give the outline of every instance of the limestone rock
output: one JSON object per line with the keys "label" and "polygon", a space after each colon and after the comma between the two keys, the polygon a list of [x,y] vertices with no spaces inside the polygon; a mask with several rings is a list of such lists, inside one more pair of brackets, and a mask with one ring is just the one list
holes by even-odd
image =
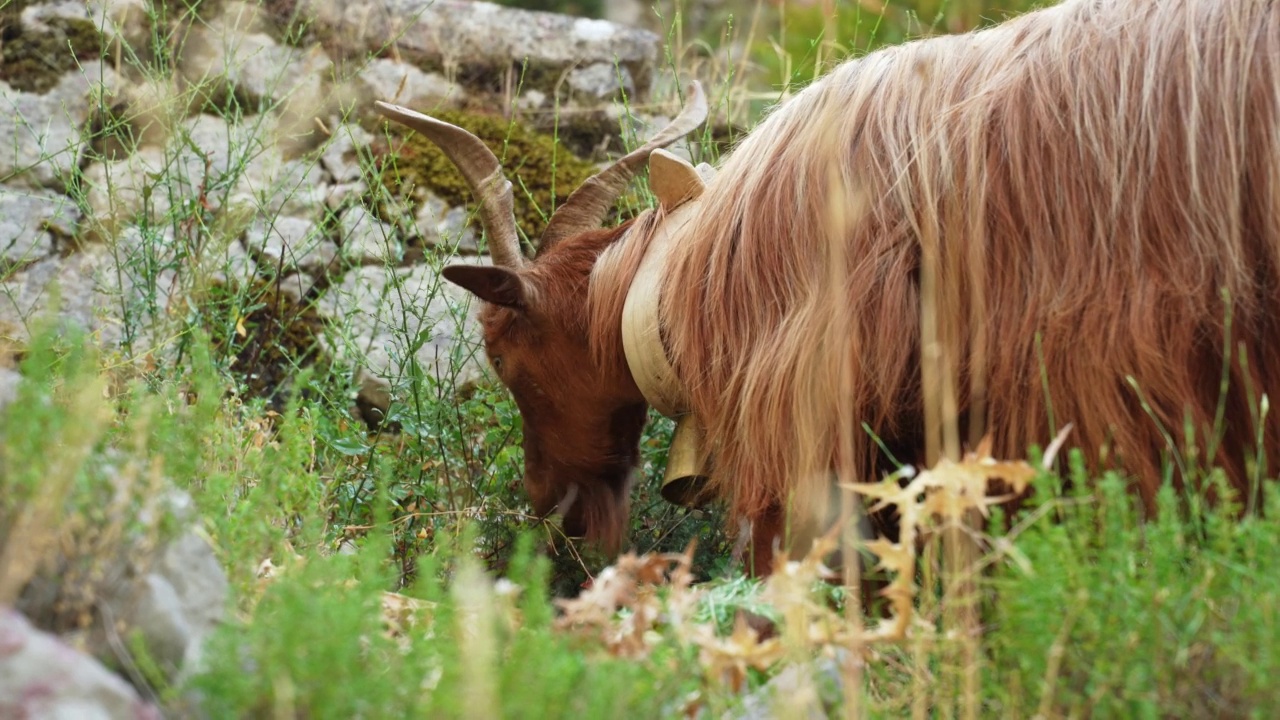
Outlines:
{"label": "limestone rock", "polygon": [[132,48],[136,51],[147,48],[150,42],[150,29],[146,21],[147,5],[146,0],[88,0],[84,5],[88,9],[92,23],[102,31],[106,45],[122,45]]}
{"label": "limestone rock", "polygon": [[306,273],[299,273],[295,272],[287,275],[281,278],[277,281],[277,287],[280,292],[296,302],[300,302],[302,299],[310,290],[315,283],[315,279]]}
{"label": "limestone rock", "polygon": [[266,265],[288,271],[300,269],[310,272],[318,272],[327,269],[338,254],[338,247],[325,236],[316,222],[302,218],[287,216],[277,216],[273,220],[257,219],[246,234],[246,242],[253,252],[257,253]]}
{"label": "limestone rock", "polygon": [[25,190],[0,186],[0,270],[14,265],[20,266],[40,259],[54,251],[51,229],[64,236],[73,236],[80,213],[70,198],[57,192],[40,189]]}
{"label": "limestone rock", "polygon": [[55,18],[78,20],[87,20],[89,17],[84,3],[77,0],[56,0],[51,2],[29,5],[23,8],[20,14],[20,22],[27,29],[39,32],[49,32],[55,30],[47,22]]}
{"label": "limestone rock", "polygon": [[[84,170],[82,181],[86,189],[93,222],[104,236],[113,234],[116,228],[143,216],[154,225],[171,222],[171,211],[187,215],[207,209],[218,212],[223,193],[209,191],[224,183],[230,173],[236,175],[247,193],[254,188],[253,183],[266,184],[264,176],[274,180],[273,167],[261,169],[280,155],[276,152],[259,150],[261,140],[250,123],[232,127],[223,118],[201,113],[182,121],[168,138],[167,147],[144,146],[123,159],[92,164]],[[286,204],[294,198],[282,189],[276,202]],[[310,188],[304,175],[295,184]],[[204,202],[205,208],[196,208],[195,202]]]}
{"label": "limestone rock", "polygon": [[51,91],[44,94],[21,92],[0,80],[0,138],[6,138],[0,145],[0,177],[15,176],[16,181],[29,187],[64,188],[81,155],[83,139],[81,129],[89,117],[93,104],[94,93],[115,82],[114,72],[99,62],[84,62],[78,70],[66,74]]}
{"label": "limestone rock", "polygon": [[459,67],[466,67],[469,75],[493,83],[512,71],[518,79],[518,69],[526,60],[533,72],[526,73],[525,86],[545,91],[553,90],[561,74],[572,66],[619,63],[631,73],[639,99],[646,97],[659,56],[660,36],[648,31],[626,27],[607,21],[512,8],[489,3],[454,0],[311,0],[303,12],[315,18],[317,29],[331,38],[335,50],[344,58],[359,58],[381,52],[389,38],[396,38],[396,47],[402,58],[425,70],[441,71],[450,78]]}
{"label": "limestone rock", "polygon": [[604,19],[623,25],[638,27],[644,27],[644,22],[651,11],[651,6],[641,0],[609,0],[603,4]]}
{"label": "limestone rock", "polygon": [[345,211],[339,221],[340,232],[339,243],[341,255],[347,260],[357,264],[371,262],[382,264],[398,264],[402,258],[404,251],[394,227],[378,219],[367,209],[362,206],[354,206]]}
{"label": "limestone rock", "polygon": [[622,97],[623,93],[629,98],[635,96],[635,83],[627,67],[616,67],[612,63],[598,62],[582,67],[576,68],[568,74],[567,83],[576,96],[596,103],[609,102]]}
{"label": "limestone rock", "polygon": [[221,282],[242,285],[248,284],[258,273],[257,264],[239,241],[234,239],[224,239],[223,247],[218,247],[216,242],[209,242],[201,253],[201,272]]}
{"label": "limestone rock", "polygon": [[138,630],[146,641],[150,652],[172,678],[196,671],[203,657],[203,641],[222,620],[229,591],[228,580],[207,541],[194,532],[187,532],[171,541],[163,548],[154,569],[135,579],[109,602],[126,628]]}
{"label": "limestone rock", "polygon": [[324,205],[330,210],[338,210],[343,207],[351,205],[368,192],[368,187],[364,180],[342,183],[326,186]]}
{"label": "limestone rock", "polygon": [[[103,232],[110,234],[116,226],[132,221],[142,211],[153,222],[159,222],[170,210],[170,193],[159,187],[155,176],[165,165],[164,150],[147,146],[121,160],[93,163],[83,171],[82,183],[86,191],[93,225],[106,228]],[[177,172],[171,176],[171,182],[185,184]]]}
{"label": "limestone rock", "polygon": [[761,720],[782,716],[800,719],[820,719],[829,717],[839,704],[842,690],[840,659],[846,656],[842,651],[838,651],[838,657],[819,657],[807,663],[789,666],[745,698],[739,711],[722,715],[723,720]]}
{"label": "limestone rock", "polygon": [[428,114],[437,109],[457,107],[466,94],[461,87],[435,72],[427,73],[410,64],[387,59],[373,59],[359,73],[358,78],[362,86],[365,103],[379,100],[407,107]]}
{"label": "limestone rock", "polygon": [[329,142],[325,147],[320,157],[321,164],[329,173],[333,181],[340,184],[351,183],[361,180],[363,174],[356,148],[369,146],[374,137],[358,125],[343,123],[336,127]]}
{"label": "limestone rock", "polygon": [[474,254],[479,252],[479,234],[471,220],[469,211],[462,207],[455,207],[448,210],[437,227],[438,244],[457,252]]}
{"label": "limestone rock", "polygon": [[[335,348],[335,354],[360,368],[361,399],[386,412],[395,388],[407,380],[411,361],[419,364],[424,374],[448,386],[464,386],[479,380],[486,369],[476,316],[479,306],[465,291],[444,280],[432,266],[424,265],[401,269],[370,266],[351,269],[339,283],[329,288],[318,302],[318,308],[344,330],[350,341]],[[450,261],[488,264],[488,258],[457,258]]]}
{"label": "limestone rock", "polygon": [[416,235],[424,245],[445,248],[451,253],[479,254],[479,234],[471,222],[470,215],[465,207],[451,207],[439,197],[427,191],[424,199],[416,213],[414,223]]}
{"label": "limestone rock", "polygon": [[[32,323],[55,311],[58,323],[71,325],[96,334],[101,342],[109,346],[142,342],[156,331],[155,324],[165,313],[177,285],[177,271],[172,268],[158,267],[137,256],[137,245],[154,249],[145,252],[163,253],[164,244],[171,241],[151,230],[132,238],[122,236],[119,242],[125,245],[118,256],[108,245],[95,244],[67,257],[50,256],[12,274],[0,282],[0,338],[21,343],[29,339]],[[127,249],[132,242],[136,249]]]}
{"label": "limestone rock", "polygon": [[231,13],[226,13],[222,19],[205,24],[193,24],[179,66],[182,76],[193,84],[215,86],[222,82],[237,92],[251,105],[283,103],[317,107],[324,102],[323,97],[326,81],[331,77],[333,66],[327,55],[317,46],[307,49],[281,45],[266,33],[254,31],[252,21],[243,22]]}
{"label": "limestone rock", "polygon": [[3,412],[6,407],[17,398],[19,386],[22,380],[22,376],[18,371],[11,368],[0,366],[0,412]]}
{"label": "limestone rock", "polygon": [[27,718],[45,718],[52,720],[159,720],[162,716],[158,709],[142,700],[130,685],[93,658],[78,652],[57,638],[35,628],[21,614],[10,608],[0,608],[0,717]]}
{"label": "limestone rock", "polygon": [[324,208],[329,189],[326,183],[324,171],[317,163],[299,159],[287,159],[277,148],[267,148],[245,160],[232,195],[237,202],[248,202],[259,216],[272,217],[281,214],[303,217],[317,217]]}

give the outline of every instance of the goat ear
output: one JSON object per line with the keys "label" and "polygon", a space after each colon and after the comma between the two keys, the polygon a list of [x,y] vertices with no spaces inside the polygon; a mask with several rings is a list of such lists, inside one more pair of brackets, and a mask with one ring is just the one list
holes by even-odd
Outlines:
{"label": "goat ear", "polygon": [[705,188],[704,178],[694,166],[678,156],[659,148],[650,155],[650,186],[663,208],[669,211],[680,205],[701,195]]}
{"label": "goat ear", "polygon": [[526,306],[530,298],[529,291],[519,272],[505,267],[468,265],[447,265],[442,272],[445,279],[467,290],[486,302],[507,307],[522,309]]}

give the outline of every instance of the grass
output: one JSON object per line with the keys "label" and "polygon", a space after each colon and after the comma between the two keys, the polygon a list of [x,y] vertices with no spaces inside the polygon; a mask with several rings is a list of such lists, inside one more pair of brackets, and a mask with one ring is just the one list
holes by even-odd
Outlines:
{"label": "grass", "polygon": [[[205,666],[184,689],[159,672],[135,674],[133,680],[180,715],[194,688],[211,717],[631,717],[714,716],[741,710],[749,694],[784,715],[810,709],[861,716],[1266,716],[1280,699],[1271,679],[1280,671],[1280,496],[1269,486],[1263,514],[1236,520],[1230,507],[1181,506],[1167,488],[1159,521],[1142,523],[1121,477],[1088,478],[1072,456],[1066,477],[1035,471],[1036,498],[1011,522],[997,508],[979,551],[980,637],[956,640],[942,582],[954,571],[936,532],[918,556],[884,560],[919,588],[897,612],[907,629],[875,639],[878,617],[849,619],[852,596],[823,580],[816,560],[790,566],[763,583],[743,577],[718,509],[692,511],[665,504],[657,493],[672,423],[655,415],[644,438],[645,476],[633,498],[632,555],[607,559],[563,537],[554,523],[532,518],[521,485],[520,417],[510,397],[489,379],[455,390],[454,383],[479,348],[459,348],[438,382],[415,353],[431,340],[421,312],[441,291],[390,272],[386,292],[406,314],[387,316],[396,355],[381,372],[389,386],[387,407],[357,407],[359,323],[317,316],[313,304],[336,278],[316,276],[314,291],[290,294],[291,271],[257,256],[257,281],[239,284],[234,246],[249,217],[270,220],[291,204],[308,204],[308,184],[286,173],[268,188],[239,193],[254,164],[287,145],[289,159],[312,164],[320,151],[264,119],[288,99],[245,100],[212,85],[175,86],[172,60],[186,38],[171,18],[183,9],[157,6],[149,22],[150,46],[119,53],[128,71],[165,90],[151,115],[129,117],[102,94],[89,130],[126,146],[144,130],[171,134],[162,167],[131,195],[118,174],[95,190],[83,166],[63,180],[70,196],[87,209],[96,190],[126,210],[109,222],[83,227],[78,253],[95,253],[120,342],[101,349],[94,337],[43,324],[39,315],[0,360],[20,366],[26,381],[0,421],[0,602],[15,603],[51,629],[74,630],[87,624],[115,559],[146,554],[177,528],[168,514],[151,512],[170,486],[188,492],[233,586],[227,622],[210,641]],[[812,6],[725,3],[732,14],[686,28],[681,7],[658,9],[668,38],[668,65],[709,76],[729,131],[708,130],[705,139],[726,140],[834,58],[926,33],[972,27],[985,12],[971,3],[937,7],[894,2],[877,18],[860,2],[838,17]],[[197,149],[177,119],[195,107],[252,128]],[[318,210],[321,227],[334,227],[344,207],[390,201],[383,183],[371,176],[367,193]],[[740,610],[772,618],[781,634],[764,640],[742,623]],[[419,263],[438,268],[449,253],[426,246]],[[377,172],[370,147],[355,148],[367,172]],[[0,270],[9,292],[24,269]],[[727,47],[735,42],[749,50],[730,63]],[[53,598],[32,588],[56,577]],[[135,648],[135,666],[147,668],[145,650]]]}

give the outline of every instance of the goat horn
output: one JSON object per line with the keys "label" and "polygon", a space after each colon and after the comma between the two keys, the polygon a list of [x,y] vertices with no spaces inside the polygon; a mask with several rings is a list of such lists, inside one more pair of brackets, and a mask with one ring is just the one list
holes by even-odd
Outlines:
{"label": "goat horn", "polygon": [[525,258],[521,251],[514,217],[512,184],[503,174],[499,161],[485,143],[476,136],[461,128],[406,108],[378,101],[374,105],[382,115],[396,121],[421,134],[439,147],[460,171],[472,192],[479,201],[481,222],[488,236],[490,254],[494,265],[518,270],[524,266]]}
{"label": "goat horn", "polygon": [[707,118],[707,102],[701,86],[695,79],[689,88],[685,107],[671,123],[648,142],[615,162],[587,180],[568,197],[565,202],[552,216],[542,236],[539,252],[543,252],[565,237],[600,227],[613,204],[654,150],[668,146],[689,133]]}

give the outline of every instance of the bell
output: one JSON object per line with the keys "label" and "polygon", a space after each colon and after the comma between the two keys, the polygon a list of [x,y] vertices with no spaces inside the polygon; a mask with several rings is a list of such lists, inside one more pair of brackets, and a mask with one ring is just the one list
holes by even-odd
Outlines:
{"label": "bell", "polygon": [[692,414],[685,414],[677,420],[675,429],[668,451],[668,456],[661,493],[668,502],[687,507],[699,507],[709,500],[709,493],[704,492],[709,482],[709,460],[702,448],[704,437],[703,429]]}

